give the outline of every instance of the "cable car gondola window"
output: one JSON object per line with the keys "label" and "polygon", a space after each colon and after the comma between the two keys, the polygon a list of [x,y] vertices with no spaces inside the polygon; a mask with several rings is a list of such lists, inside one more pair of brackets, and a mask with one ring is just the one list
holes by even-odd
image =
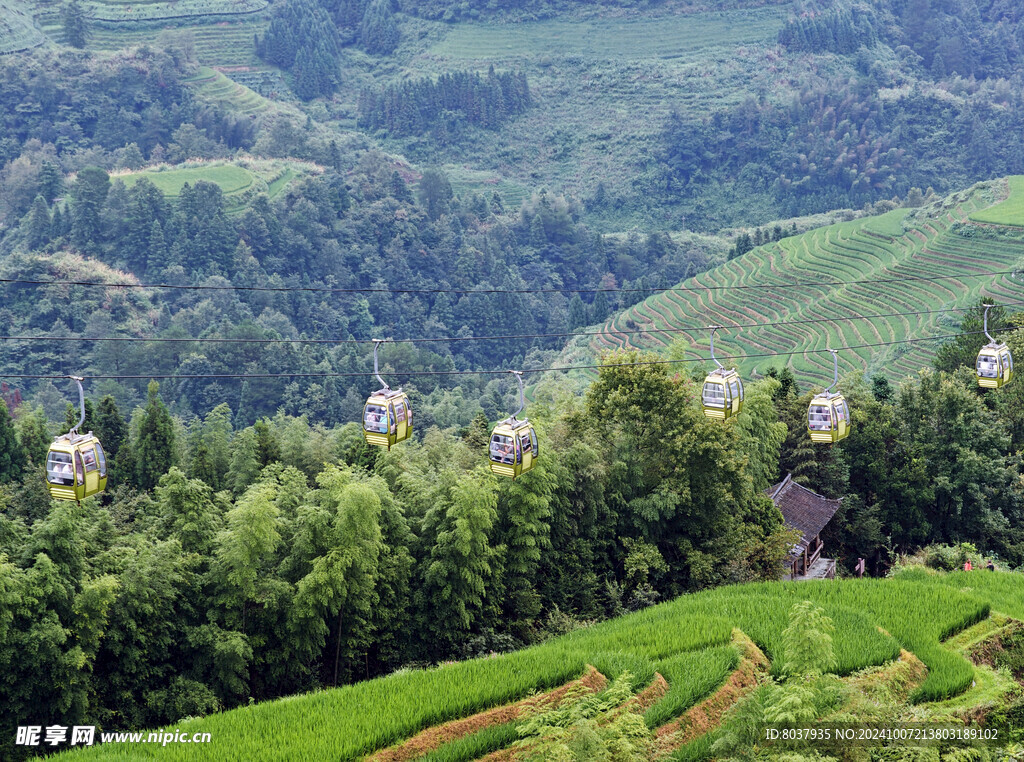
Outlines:
{"label": "cable car gondola window", "polygon": [[84,470],[87,474],[97,470],[97,465],[95,452],[91,447],[83,450],[83,454]]}
{"label": "cable car gondola window", "polygon": [[809,427],[813,430],[826,431],[831,430],[832,426],[831,412],[829,406],[819,405],[811,405],[809,417]]}
{"label": "cable car gondola window", "polygon": [[978,358],[977,366],[978,374],[983,377],[988,378],[996,378],[999,374],[997,357],[987,354],[981,354]]}
{"label": "cable car gondola window", "polygon": [[723,384],[714,383],[705,383],[703,390],[703,401],[705,405],[719,407],[723,405],[725,397]]}
{"label": "cable car gondola window", "polygon": [[387,433],[387,414],[385,408],[379,405],[369,404],[366,407],[364,426],[365,431]]}
{"label": "cable car gondola window", "polygon": [[536,434],[535,430],[531,427],[530,432],[534,457],[538,456],[538,446]]}
{"label": "cable car gondola window", "polygon": [[389,403],[388,407],[390,432],[392,434],[396,433],[396,421],[393,403]]}
{"label": "cable car gondola window", "polygon": [[738,380],[734,379],[729,381],[729,386],[732,398],[733,399],[742,399],[742,392]]}
{"label": "cable car gondola window", "polygon": [[69,454],[62,452],[55,452],[51,451],[48,456],[47,461],[47,471],[48,481],[53,484],[62,485],[68,485],[72,484],[71,466],[72,460]]}
{"label": "cable car gondola window", "polygon": [[96,453],[98,458],[100,477],[105,479],[106,474],[105,454],[98,440],[95,444]]}
{"label": "cable car gondola window", "polygon": [[77,449],[74,454],[74,461],[75,479],[79,485],[83,484],[84,476],[84,472],[81,454]]}
{"label": "cable car gondola window", "polygon": [[513,463],[513,449],[511,437],[499,434],[495,434],[492,438],[490,449],[491,460],[500,463]]}
{"label": "cable car gondola window", "polygon": [[838,420],[849,423],[849,414],[845,399],[843,399],[835,405]]}
{"label": "cable car gondola window", "polygon": [[405,418],[405,405],[401,402],[397,402],[394,406],[395,417],[395,421],[398,423],[404,422]]}
{"label": "cable car gondola window", "polygon": [[528,431],[527,433],[523,433],[520,437],[522,452],[526,453],[532,451],[532,445],[530,437]]}

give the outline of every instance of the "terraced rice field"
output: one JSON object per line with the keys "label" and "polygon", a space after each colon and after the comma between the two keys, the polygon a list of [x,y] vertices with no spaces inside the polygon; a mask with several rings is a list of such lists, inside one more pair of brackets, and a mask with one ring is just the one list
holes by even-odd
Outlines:
{"label": "terraced rice field", "polygon": [[[985,295],[1008,301],[1024,299],[1024,285],[1003,274],[985,275],[1014,269],[1024,262],[1024,242],[973,239],[952,232],[952,224],[989,206],[992,190],[983,188],[917,211],[895,210],[883,216],[836,224],[757,248],[743,256],[679,284],[679,289],[658,294],[611,318],[588,346],[592,354],[619,347],[661,351],[681,336],[690,346],[687,357],[708,357],[708,324],[727,326],[716,335],[716,353],[720,359],[730,355],[762,355],[732,361],[746,377],[772,366],[788,365],[802,383],[820,384],[832,380],[832,362],[827,348],[856,347],[839,352],[840,372],[863,371],[899,379],[931,363],[941,337],[958,332],[961,312],[937,312],[966,307]],[[910,339],[914,342],[890,346],[869,346]],[[1006,183],[997,183],[996,191],[1007,193]],[[740,324],[758,324],[754,327],[728,328]]]}
{"label": "terraced rice field", "polygon": [[[503,127],[495,140],[470,141],[447,160],[504,176],[513,183],[531,188],[546,187],[587,198],[602,179],[609,187],[629,187],[649,161],[667,117],[675,110],[693,117],[740,102],[761,90],[788,97],[788,87],[778,84],[798,77],[784,57],[777,56],[774,43],[785,14],[776,7],[730,12],[706,11],[675,15],[656,11],[639,18],[580,20],[571,16],[521,23],[464,23],[438,26],[435,43],[404,61],[400,77],[453,70],[520,69],[526,72],[535,106]],[[355,83],[343,86],[342,98],[354,103],[359,95]]]}
{"label": "terraced rice field", "polygon": [[28,7],[19,0],[0,0],[0,55],[9,54],[34,48],[44,43],[46,38],[42,31],[38,28]]}
{"label": "terraced rice field", "polygon": [[[224,20],[208,23],[183,23],[165,22],[145,24],[133,23],[105,24],[94,24],[90,26],[88,47],[94,50],[110,52],[134,45],[156,42],[162,35],[191,40],[198,61],[209,66],[230,67],[246,67],[263,65],[255,53],[253,38],[265,30],[267,23],[258,13],[235,21]],[[47,34],[59,40],[62,34],[58,23],[53,22],[53,26],[46,26]]]}
{"label": "terraced rice field", "polygon": [[251,116],[262,114],[273,108],[273,104],[264,97],[220,72],[204,66],[195,77],[187,81],[203,99],[230,108],[234,111]]}
{"label": "terraced rice field", "polygon": [[430,51],[435,55],[451,59],[478,60],[499,57],[505,59],[520,57],[526,59],[543,53],[608,58],[652,58],[672,59],[696,49],[725,44],[733,45],[763,42],[774,38],[784,21],[785,14],[777,8],[734,12],[719,12],[634,19],[602,19],[590,21],[546,20],[522,23],[488,24],[459,24]]}
{"label": "terraced rice field", "polygon": [[268,4],[267,0],[87,0],[82,4],[87,18],[97,21],[124,22],[152,21],[170,19],[183,19],[216,16],[227,16],[253,13],[264,9]]}
{"label": "terraced rice field", "polygon": [[[300,752],[307,758],[353,760],[398,744],[440,724],[467,717],[461,732],[430,733],[415,755],[383,754],[378,759],[471,759],[513,741],[516,710],[510,703],[581,678],[591,691],[628,670],[648,727],[664,735],[683,732],[676,718],[745,670],[763,654],[776,661],[791,606],[802,599],[817,602],[834,621],[835,674],[849,675],[864,667],[892,662],[904,649],[928,666],[927,676],[910,698],[923,704],[963,694],[975,680],[976,668],[958,652],[943,645],[942,641],[988,617],[996,604],[1018,611],[1024,598],[1024,575],[974,573],[984,585],[970,586],[958,576],[910,575],[904,578],[737,585],[686,596],[510,654],[451,664],[428,670],[404,670],[382,678],[340,688],[183,721],[173,727],[184,732],[210,732],[220,759],[277,759]],[[185,745],[149,746],[143,743],[94,748],[77,753],[80,759],[150,758],[193,760],[212,750]],[[489,715],[505,721],[489,723],[478,713],[505,706]]]}

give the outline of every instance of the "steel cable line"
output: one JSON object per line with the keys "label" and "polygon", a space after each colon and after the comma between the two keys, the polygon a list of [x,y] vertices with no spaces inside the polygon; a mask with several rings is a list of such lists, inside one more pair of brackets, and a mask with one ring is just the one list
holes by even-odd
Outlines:
{"label": "steel cable line", "polygon": [[[301,339],[260,339],[215,337],[199,338],[175,337],[141,337],[125,336],[103,337],[63,336],[24,336],[0,335],[0,340],[17,341],[69,341],[96,342],[211,343],[234,344],[330,344],[334,345],[355,344],[373,344],[374,340],[305,338]],[[388,343],[439,343],[498,340],[558,338],[609,335],[613,336],[662,333],[706,333],[707,326],[693,328],[685,327],[653,327],[630,330],[610,329],[606,331],[588,331],[561,333],[496,335],[478,336],[388,339]],[[842,322],[846,320],[869,320],[877,318],[904,317],[969,311],[975,307],[960,307],[864,315],[858,314],[826,318],[746,323],[721,324],[721,328],[749,328]],[[1014,302],[1000,302],[999,305],[1017,306],[1024,305],[1024,301]]]}
{"label": "steel cable line", "polygon": [[771,284],[745,284],[722,286],[619,288],[589,288],[493,289],[338,288],[307,286],[261,286],[106,283],[90,281],[64,280],[40,280],[0,278],[0,283],[16,285],[71,286],[112,288],[157,289],[208,291],[303,292],[349,294],[376,293],[403,294],[437,294],[484,295],[491,294],[614,293],[699,292],[725,290],[771,289],[813,287],[834,287],[855,285],[947,280],[1017,274],[1018,270],[926,276],[905,276],[897,278],[871,279],[844,281],[811,281]]}
{"label": "steel cable line", "polygon": [[[367,372],[311,373],[302,372],[290,373],[216,374],[96,375],[84,377],[93,380],[164,380],[219,379],[292,378],[340,378],[373,376],[372,370]],[[984,334],[984,331],[971,331],[954,334],[828,348],[721,356],[720,359],[748,359],[766,357],[788,357],[833,349],[840,351],[882,347],[929,341],[952,339],[966,335]],[[656,365],[668,365],[710,361],[711,357],[697,357],[688,359],[643,361],[632,363],[595,364],[522,369],[522,373],[539,373],[594,369],[609,367],[626,367]],[[401,371],[388,370],[388,374],[395,376],[434,376],[501,375],[508,374],[507,370]],[[8,374],[0,372],[0,378],[23,379],[66,379],[68,374]]]}

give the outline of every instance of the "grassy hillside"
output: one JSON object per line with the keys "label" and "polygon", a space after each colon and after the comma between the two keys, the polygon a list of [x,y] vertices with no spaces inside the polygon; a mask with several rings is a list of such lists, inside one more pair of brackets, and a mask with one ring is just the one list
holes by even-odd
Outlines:
{"label": "grassy hillside", "polygon": [[219,185],[227,199],[230,211],[242,208],[248,199],[262,192],[274,199],[295,177],[321,172],[320,168],[313,164],[295,161],[245,159],[237,162],[215,161],[197,161],[175,166],[162,165],[137,171],[111,175],[115,179],[119,179],[130,187],[144,177],[153,182],[167,197],[176,198],[186,183],[193,184],[199,180]]}
{"label": "grassy hillside", "polygon": [[[791,605],[806,598],[817,602],[835,622],[836,673],[842,675],[897,659],[902,650],[927,665],[927,677],[910,696],[918,718],[951,714],[950,698],[969,701],[982,683],[991,692],[993,680],[979,678],[979,669],[963,656],[966,643],[954,649],[941,641],[989,617],[992,610],[1024,619],[1024,576],[981,571],[946,575],[914,573],[892,580],[851,580],[814,583],[766,583],[727,587],[687,596],[511,654],[451,664],[424,671],[403,671],[377,680],[181,722],[174,729],[212,733],[214,747],[119,745],[80,752],[78,759],[150,758],[181,760],[200,759],[213,748],[221,759],[270,759],[299,748],[312,758],[352,760],[400,741],[434,725],[467,716],[579,678],[590,664],[610,679],[628,669],[638,690],[663,676],[669,685],[644,713],[649,727],[669,730],[673,720],[721,685],[740,660],[736,648],[746,634],[770,658],[777,655]],[[475,746],[465,736],[440,747],[459,759],[458,748]],[[485,733],[499,747],[500,730],[491,727]],[[478,733],[475,743],[486,745]]]}
{"label": "grassy hillside", "polygon": [[46,38],[34,22],[31,12],[25,4],[19,0],[0,0],[0,55],[12,53],[30,49],[40,45],[45,42]]}
{"label": "grassy hillside", "polygon": [[[536,106],[505,126],[496,134],[475,132],[457,146],[430,148],[433,163],[464,165],[474,170],[499,174],[510,184],[533,189],[539,185],[585,197],[592,195],[598,182],[626,193],[648,163],[665,118],[675,109],[693,116],[743,99],[787,80],[790,66],[773,51],[776,34],[784,22],[786,9],[777,7],[725,12],[710,11],[681,14],[654,11],[640,16],[579,20],[567,15],[533,22],[436,24],[419,23],[408,35],[425,38],[403,44],[395,56],[402,68],[367,66],[367,61],[355,56],[338,97],[353,110],[361,87],[383,85],[405,77],[455,70],[520,69],[527,73]],[[602,214],[611,229],[628,228],[631,211],[611,207]],[[418,159],[418,148],[395,140],[392,150],[407,150]],[[471,189],[489,192],[489,184],[481,183]],[[676,226],[677,220],[663,220],[661,225]]]}
{"label": "grassy hillside", "polygon": [[[728,326],[716,336],[716,355],[769,355],[734,361],[745,377],[772,366],[789,365],[802,384],[831,381],[832,365],[827,347],[854,346],[923,338],[912,344],[844,350],[839,357],[841,372],[862,371],[901,378],[930,363],[940,340],[927,339],[957,332],[962,314],[951,312],[899,316],[892,314],[966,307],[985,295],[1008,301],[1024,299],[1024,287],[1007,275],[965,277],[1015,269],[1024,261],[1024,241],[1010,237],[994,240],[973,235],[975,229],[954,229],[954,224],[972,218],[1000,224],[1013,224],[1024,201],[1023,177],[984,184],[918,209],[896,209],[884,215],[835,224],[765,245],[678,285],[689,290],[660,293],[612,317],[592,341],[579,340],[563,358],[577,362],[609,349],[624,347],[663,351],[675,342],[674,357],[684,348],[686,357],[708,357],[708,324]],[[771,288],[779,284],[897,279],[961,274],[962,278],[832,286],[805,285],[793,288]],[[773,324],[731,329],[729,325],[752,324]]]}

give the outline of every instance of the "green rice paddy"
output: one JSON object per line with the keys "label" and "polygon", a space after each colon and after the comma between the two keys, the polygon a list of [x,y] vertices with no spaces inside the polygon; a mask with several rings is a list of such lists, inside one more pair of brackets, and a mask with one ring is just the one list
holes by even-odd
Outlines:
{"label": "green rice paddy", "polygon": [[36,26],[31,13],[24,3],[19,0],[0,0],[0,54],[8,54],[31,49],[44,43],[46,38],[40,29]]}
{"label": "green rice paddy", "polygon": [[[288,755],[351,761],[405,739],[426,728],[516,700],[578,678],[589,663],[611,679],[628,670],[634,677],[634,690],[647,686],[657,671],[667,679],[670,690],[644,714],[650,728],[665,724],[714,691],[737,665],[737,652],[731,643],[733,627],[746,634],[774,661],[792,604],[806,599],[817,602],[834,621],[835,673],[843,675],[894,660],[902,647],[916,654],[928,667],[928,677],[912,696],[915,702],[941,701],[963,693],[977,677],[974,665],[941,641],[987,618],[996,604],[1016,611],[1024,605],[1024,575],[976,572],[971,576],[910,575],[904,578],[737,585],[686,596],[510,654],[456,663],[427,670],[401,671],[379,679],[180,722],[171,729],[212,733],[214,746],[171,745],[165,748],[136,744],[119,744],[77,752],[80,759],[158,758],[169,760],[199,760],[212,752],[226,760],[283,758]],[[514,740],[510,725],[486,730],[440,747],[431,759],[466,760]]]}
{"label": "green rice paddy", "polygon": [[[1024,241],[983,239],[956,232],[952,225],[990,205],[990,191],[980,188],[916,210],[899,209],[882,216],[840,223],[759,247],[745,255],[681,283],[677,290],[659,293],[611,318],[588,345],[591,356],[608,349],[629,348],[663,351],[674,341],[684,341],[689,358],[708,357],[708,324],[727,326],[716,334],[717,357],[756,355],[730,361],[747,377],[770,367],[788,365],[803,385],[831,382],[832,364],[828,348],[851,347],[839,353],[840,372],[881,373],[896,381],[930,364],[943,337],[958,332],[963,309],[985,296],[1013,302],[1024,296],[1024,288],[1007,273],[1024,263]],[[1005,224],[1016,213],[1005,203],[987,209],[987,218]],[[570,348],[576,358],[581,346]]]}

